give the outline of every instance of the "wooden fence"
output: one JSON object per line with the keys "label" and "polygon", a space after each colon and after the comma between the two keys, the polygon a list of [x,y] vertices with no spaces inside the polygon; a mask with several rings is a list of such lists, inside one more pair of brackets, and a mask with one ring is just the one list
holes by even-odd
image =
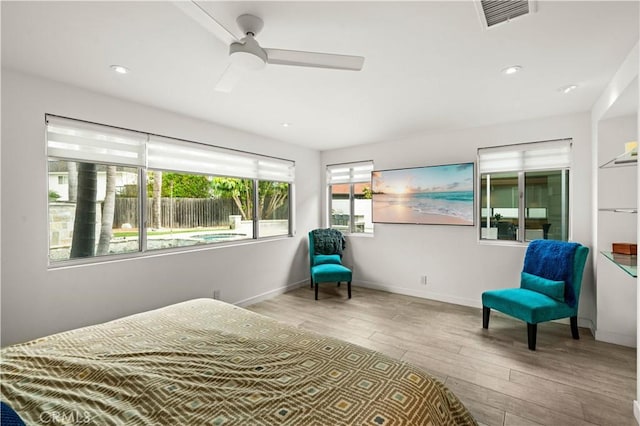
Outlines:
{"label": "wooden fence", "polygon": [[[230,226],[229,216],[242,214],[232,199],[161,198],[161,220],[163,228],[185,228]],[[116,197],[113,228],[121,228],[126,222],[136,228],[138,221],[138,198],[132,198]],[[288,219],[288,205],[279,207],[271,219]],[[146,214],[147,222],[151,225],[153,199],[149,199],[146,206]]]}

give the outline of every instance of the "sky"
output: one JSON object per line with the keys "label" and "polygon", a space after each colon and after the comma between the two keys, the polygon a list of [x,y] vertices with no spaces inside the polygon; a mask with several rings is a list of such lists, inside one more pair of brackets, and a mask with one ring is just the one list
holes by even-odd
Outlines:
{"label": "sky", "polygon": [[460,164],[401,169],[378,171],[373,171],[373,192],[378,193],[397,194],[427,192],[468,191],[473,191],[473,163]]}

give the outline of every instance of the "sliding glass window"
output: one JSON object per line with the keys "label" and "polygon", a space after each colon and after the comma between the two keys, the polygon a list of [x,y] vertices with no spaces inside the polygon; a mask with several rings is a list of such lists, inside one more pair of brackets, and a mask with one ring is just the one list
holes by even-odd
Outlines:
{"label": "sliding glass window", "polygon": [[250,239],[254,237],[251,205],[247,208],[245,200],[253,200],[253,180],[156,170],[147,170],[146,175],[148,200],[146,208],[147,226],[146,249],[151,250],[198,245],[237,240]]}
{"label": "sliding glass window", "polygon": [[566,241],[569,237],[569,182],[571,159],[571,139],[549,141],[479,149],[478,154],[480,194],[480,240],[507,240],[523,242],[539,239],[550,239]]}
{"label": "sliding glass window", "polygon": [[327,180],[329,215],[329,227],[348,233],[373,233],[373,225],[371,211],[371,201],[372,197],[371,188],[371,174],[373,167],[372,161],[331,165],[327,166]]}
{"label": "sliding glass window", "polygon": [[117,253],[131,253],[140,251],[139,230],[139,174],[137,168],[99,163],[93,163],[48,159],[49,189],[48,201],[49,219],[49,257],[52,262],[67,260],[74,258],[100,256]]}
{"label": "sliding glass window", "polygon": [[258,205],[257,209],[258,219],[258,229],[259,235],[263,237],[270,236],[278,236],[290,234],[289,225],[289,210],[290,186],[287,182],[267,181],[262,180],[258,182]]}
{"label": "sliding glass window", "polygon": [[292,199],[291,194],[294,177],[294,162],[196,143],[47,115],[47,126],[49,222],[49,264],[64,264],[109,255],[124,256],[158,250],[269,237],[292,235],[290,217]]}

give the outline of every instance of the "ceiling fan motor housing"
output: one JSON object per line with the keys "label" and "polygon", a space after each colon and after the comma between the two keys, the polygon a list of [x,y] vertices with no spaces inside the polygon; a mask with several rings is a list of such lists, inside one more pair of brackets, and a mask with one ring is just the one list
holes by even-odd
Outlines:
{"label": "ceiling fan motor housing", "polygon": [[259,45],[252,35],[248,35],[239,42],[235,42],[230,45],[230,56],[233,63],[247,70],[259,70],[265,67],[267,60],[267,54]]}

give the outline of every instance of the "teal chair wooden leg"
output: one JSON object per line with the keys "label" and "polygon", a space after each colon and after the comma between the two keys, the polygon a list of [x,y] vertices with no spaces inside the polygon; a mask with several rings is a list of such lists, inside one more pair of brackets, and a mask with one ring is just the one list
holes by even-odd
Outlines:
{"label": "teal chair wooden leg", "polygon": [[577,321],[577,316],[574,316],[570,317],[571,330],[573,339],[579,340],[579,333]]}
{"label": "teal chair wooden leg", "polygon": [[490,315],[491,309],[487,307],[483,306],[483,327],[484,329],[488,329]]}
{"label": "teal chair wooden leg", "polygon": [[527,323],[528,344],[528,348],[533,351],[535,351],[536,342],[537,334],[537,324],[535,324]]}

